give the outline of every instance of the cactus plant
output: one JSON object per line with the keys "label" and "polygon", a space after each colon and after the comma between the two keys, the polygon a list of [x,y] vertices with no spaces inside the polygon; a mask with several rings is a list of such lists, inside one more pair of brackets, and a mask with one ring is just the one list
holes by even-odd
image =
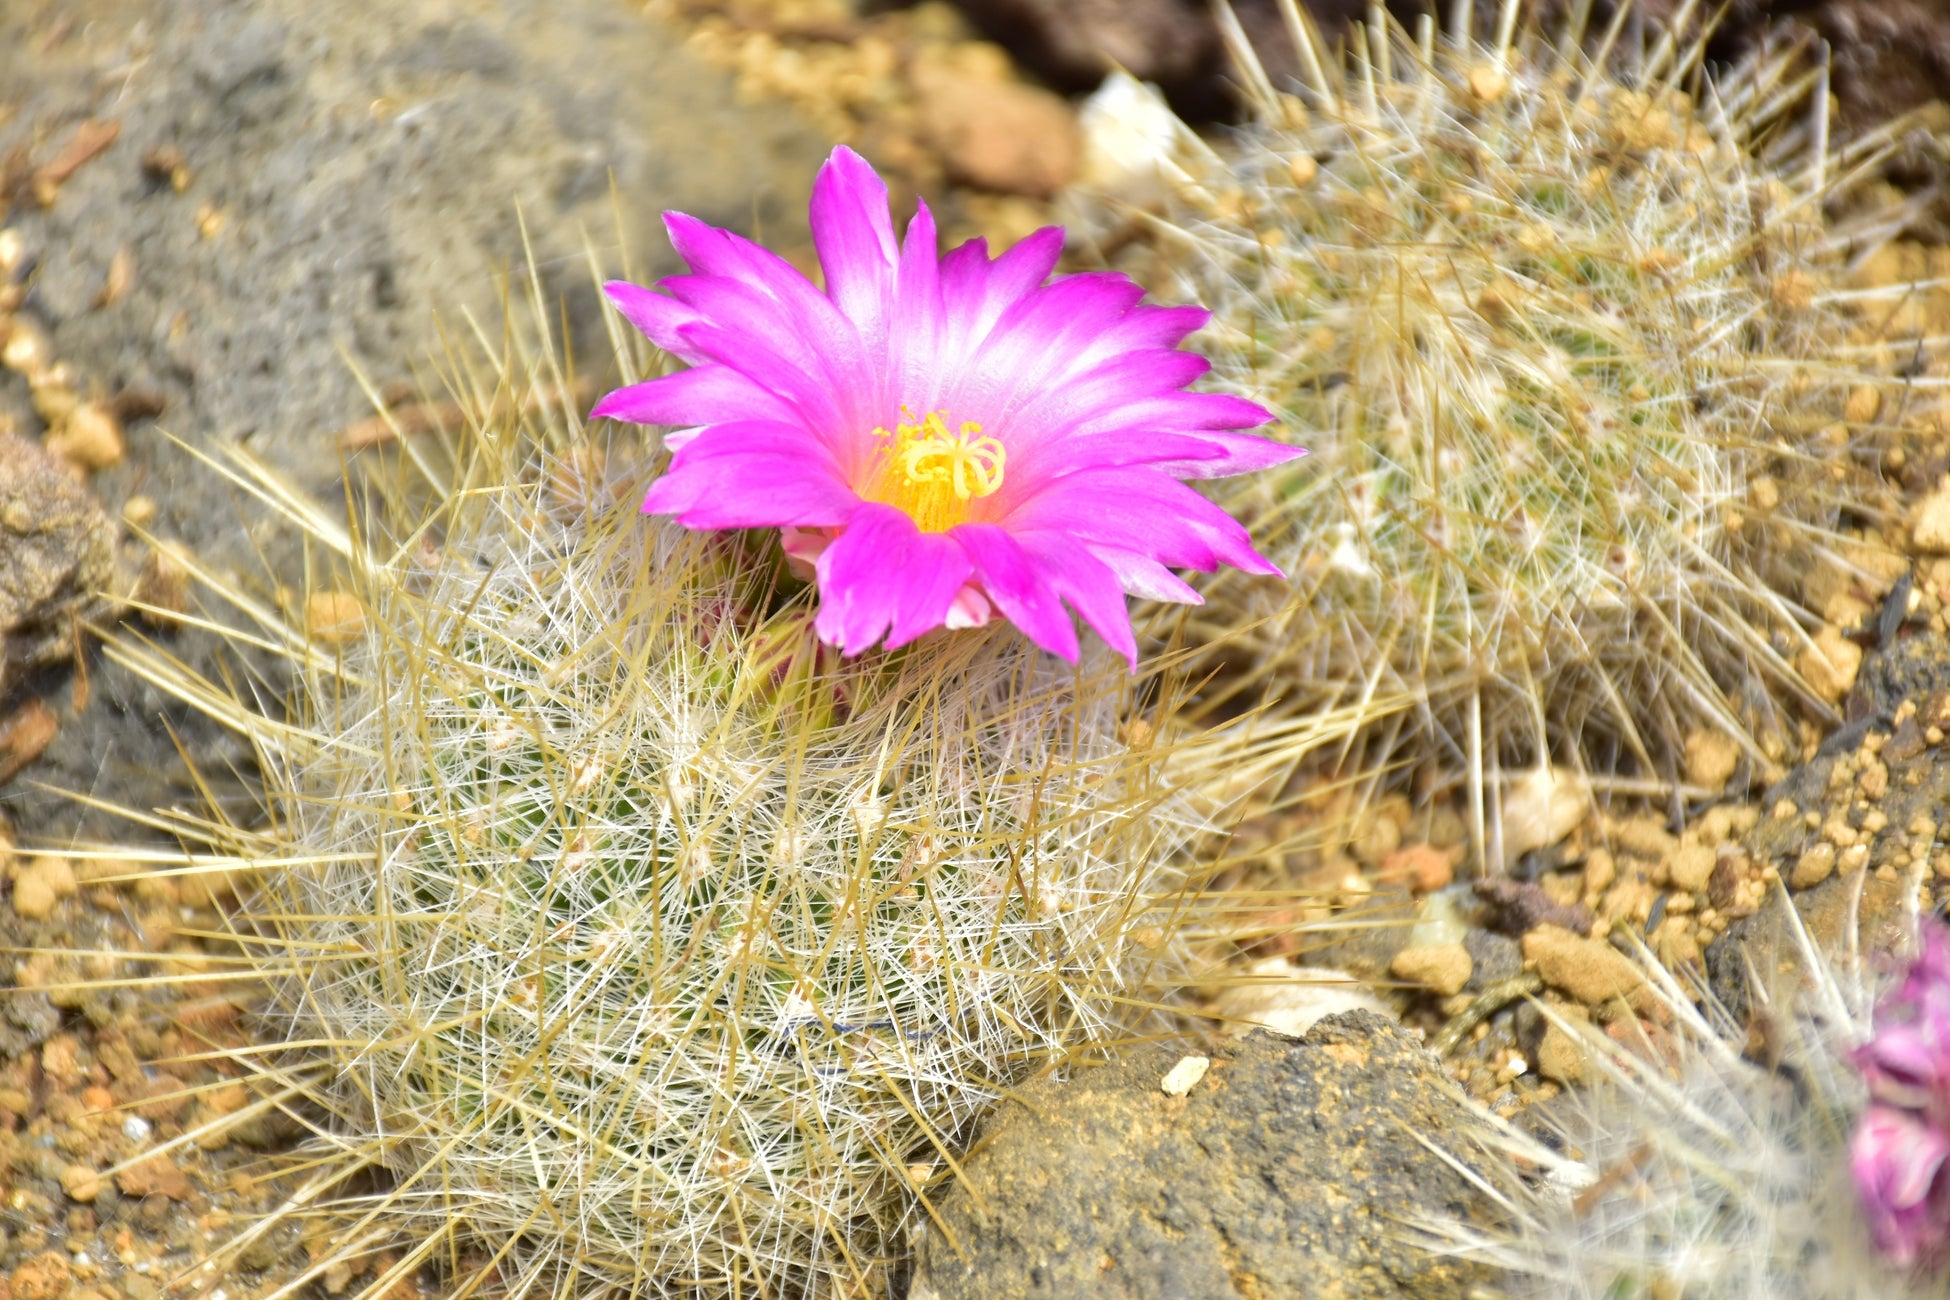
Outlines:
{"label": "cactus plant", "polygon": [[[352,527],[337,524],[247,459],[225,468],[337,560],[345,587],[291,602],[305,625],[200,571],[235,606],[238,644],[272,656],[296,684],[288,722],[154,648],[123,639],[110,653],[250,737],[267,778],[261,827],[195,812],[166,819],[193,847],[187,872],[242,868],[253,878],[234,936],[270,980],[251,1069],[314,1128],[292,1214],[338,1203],[341,1252],[412,1240],[375,1291],[428,1260],[462,1264],[453,1284],[666,1296],[870,1296],[893,1287],[931,1189],[950,1176],[973,1117],[1013,1082],[1132,1033],[1188,951],[1175,937],[1215,922],[1187,849],[1216,806],[1188,795],[1222,748],[1229,782],[1333,727],[1286,727],[1250,752],[1174,738],[1172,682],[1097,646],[1076,667],[1046,656],[1001,624],[846,661],[814,636],[812,592],[791,578],[775,545],[643,519],[636,507],[657,443],[593,442],[557,395],[569,391],[543,342],[515,337],[496,362],[450,366],[456,406],[469,415],[451,458],[424,436],[409,443],[397,479],[378,474]],[[337,1196],[363,1168],[390,1180],[376,1197]]]}
{"label": "cactus plant", "polygon": [[1692,973],[1667,970],[1642,946],[1637,955],[1645,980],[1633,997],[1647,1018],[1619,1020],[1609,1033],[1551,1011],[1552,1031],[1581,1051],[1589,1079],[1516,1125],[1485,1119],[1504,1139],[1464,1157],[1502,1205],[1502,1222],[1426,1224],[1431,1247],[1495,1263],[1507,1272],[1495,1294],[1507,1300],[1617,1300],[1696,1295],[1737,1300],[1913,1300],[1950,1295],[1950,1278],[1938,1267],[1913,1269],[1879,1248],[1851,1170],[1851,1143],[1870,1097],[1854,1055],[1874,1031],[1876,995],[1889,975],[1861,953],[1834,954],[1811,936],[1783,892],[1776,895],[1784,970],[1753,988],[1752,1025],[1732,1014]]}
{"label": "cactus plant", "polygon": [[1098,238],[1082,252],[1130,270],[1162,296],[1205,302],[1216,317],[1203,342],[1219,383],[1270,405],[1310,459],[1242,483],[1222,499],[1293,579],[1283,592],[1207,581],[1208,604],[1154,633],[1223,640],[1230,688],[1302,712],[1397,688],[1423,698],[1422,725],[1369,731],[1365,765],[1472,782],[1479,812],[1493,773],[1555,762],[1670,780],[1688,735],[1732,736],[1761,770],[1796,742],[1798,718],[1832,719],[1834,698],[1803,679],[1822,612],[1803,587],[1810,573],[1866,575],[1849,533],[1891,508],[1878,476],[1886,430],[1899,418],[1895,352],[1878,357],[1856,312],[1872,296],[1843,291],[1848,263],[1899,226],[1906,209],[1883,204],[1846,223],[1829,218],[1901,135],[1900,123],[1833,148],[1820,73],[1772,47],[1734,68],[1708,73],[1703,42],[1666,36],[1624,58],[1629,4],[1604,32],[1541,32],[1508,3],[1491,39],[1472,37],[1466,0],[1442,34],[1427,17],[1413,36],[1381,20],[1357,32],[1346,67],[1322,57],[1319,38],[1289,5],[1303,84],[1284,94],[1237,41],[1252,120],[1212,146],[1176,127],[1128,80],[1105,89],[1087,179],[1068,199]]}

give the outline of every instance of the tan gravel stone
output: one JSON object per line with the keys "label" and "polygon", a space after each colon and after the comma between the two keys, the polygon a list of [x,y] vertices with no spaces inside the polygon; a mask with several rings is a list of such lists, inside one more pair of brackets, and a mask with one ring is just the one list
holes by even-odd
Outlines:
{"label": "tan gravel stone", "polygon": [[1819,884],[1833,874],[1839,853],[1833,843],[1821,842],[1812,846],[1800,855],[1790,874],[1789,885],[1793,890],[1805,890]]}
{"label": "tan gravel stone", "polygon": [[1919,551],[1936,554],[1950,554],[1950,486],[1945,486],[1923,500],[1916,509],[1912,524],[1912,542]]}
{"label": "tan gravel stone", "polygon": [[91,473],[120,463],[126,455],[126,444],[120,422],[104,403],[89,402],[79,405],[45,441],[48,452]]}
{"label": "tan gravel stone", "polygon": [[1686,737],[1684,749],[1686,779],[1692,784],[1717,792],[1724,787],[1737,768],[1740,755],[1739,746],[1729,737],[1719,732],[1697,731]]}
{"label": "tan gravel stone", "polygon": [[350,644],[364,634],[365,612],[362,604],[352,592],[338,590],[327,590],[310,594],[305,603],[306,628],[312,639],[334,646]]}
{"label": "tan gravel stone", "polygon": [[988,82],[951,74],[934,79],[921,110],[925,129],[954,175],[976,186],[1004,193],[1044,196],[1054,193],[1075,178],[1081,161],[1081,138],[1068,102],[1048,90],[1015,82]]}
{"label": "tan gravel stone", "polygon": [[41,857],[33,860],[16,875],[12,899],[15,912],[25,919],[39,920],[50,916],[59,900],[73,895],[78,888],[72,865],[67,859],[55,857]]}
{"label": "tan gravel stone", "polygon": [[94,1169],[82,1164],[70,1164],[61,1172],[60,1181],[63,1191],[70,1199],[80,1203],[89,1203],[94,1201],[102,1190],[102,1179]]}
{"label": "tan gravel stone", "polygon": [[1632,995],[1643,983],[1643,974],[1632,961],[1603,942],[1587,939],[1555,925],[1540,925],[1522,936],[1522,949],[1526,964],[1533,966],[1543,980],[1586,1006],[1594,1006],[1614,998]]}
{"label": "tan gravel stone", "polygon": [[1696,893],[1705,888],[1709,881],[1716,862],[1716,851],[1703,845],[1682,845],[1667,860],[1668,877],[1673,887]]}
{"label": "tan gravel stone", "polygon": [[123,1195],[138,1199],[159,1194],[172,1200],[187,1200],[192,1193],[192,1188],[174,1160],[159,1153],[117,1173],[115,1182]]}
{"label": "tan gravel stone", "polygon": [[1453,882],[1456,857],[1453,852],[1425,844],[1414,844],[1399,849],[1383,857],[1377,870],[1377,878],[1383,881],[1401,881],[1418,894],[1430,893],[1445,888]]}
{"label": "tan gravel stone", "polygon": [[14,1269],[8,1280],[12,1300],[56,1300],[67,1292],[72,1284],[73,1274],[68,1258],[63,1252],[50,1250],[31,1257]]}
{"label": "tan gravel stone", "polygon": [[1863,649],[1849,640],[1833,625],[1824,624],[1814,638],[1814,645],[1802,651],[1795,663],[1802,676],[1816,693],[1831,702],[1840,702],[1852,688],[1863,659]]}
{"label": "tan gravel stone", "polygon": [[1189,1055],[1180,1059],[1161,1079],[1160,1088],[1167,1096],[1184,1097],[1207,1073],[1211,1063],[1207,1056]]}
{"label": "tan gravel stone", "polygon": [[1544,765],[1513,780],[1503,797],[1501,828],[1504,854],[1513,859],[1531,851],[1561,842],[1581,823],[1590,807],[1591,790],[1578,774]]}
{"label": "tan gravel stone", "polygon": [[1617,877],[1616,861],[1612,853],[1602,848],[1594,848],[1588,853],[1584,868],[1584,891],[1587,896],[1600,896],[1613,884]]}
{"label": "tan gravel stone", "polygon": [[1509,84],[1508,76],[1494,64],[1485,63],[1472,67],[1466,79],[1473,96],[1484,103],[1493,103],[1507,91]]}
{"label": "tan gravel stone", "polygon": [[1657,862],[1666,860],[1678,847],[1678,840],[1667,831],[1660,820],[1649,815],[1632,817],[1618,824],[1614,831],[1614,839],[1619,849],[1638,857]]}
{"label": "tan gravel stone", "polygon": [[1879,389],[1871,385],[1862,385],[1853,389],[1847,397],[1844,407],[1844,418],[1852,423],[1861,424],[1875,420],[1881,409],[1882,395]]}
{"label": "tan gravel stone", "polygon": [[1391,961],[1389,971],[1397,978],[1418,985],[1444,997],[1454,995],[1462,990],[1473,970],[1473,961],[1467,949],[1460,943],[1410,947],[1402,949]]}
{"label": "tan gravel stone", "polygon": [[1555,1024],[1548,1024],[1540,1041],[1537,1053],[1537,1070],[1543,1077],[1567,1086],[1575,1086],[1584,1082],[1589,1072],[1589,1059],[1584,1045],[1574,1036]]}

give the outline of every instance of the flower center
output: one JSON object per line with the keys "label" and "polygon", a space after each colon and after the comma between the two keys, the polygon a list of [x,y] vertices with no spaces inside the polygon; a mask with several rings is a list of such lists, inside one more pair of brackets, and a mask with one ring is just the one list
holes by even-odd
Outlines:
{"label": "flower center", "polygon": [[881,426],[873,431],[880,444],[869,487],[863,495],[907,512],[923,532],[943,532],[968,520],[970,501],[991,495],[1002,486],[1006,452],[999,440],[982,434],[979,422],[962,422],[957,432],[950,432],[946,410],[933,411],[917,422],[908,407],[902,406],[903,420],[892,432]]}

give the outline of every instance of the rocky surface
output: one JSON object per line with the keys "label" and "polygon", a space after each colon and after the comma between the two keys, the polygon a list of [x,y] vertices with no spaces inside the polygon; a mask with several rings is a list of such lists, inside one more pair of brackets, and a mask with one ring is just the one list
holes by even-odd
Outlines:
{"label": "rocky surface", "polygon": [[[1851,722],[1825,740],[1816,754],[1767,791],[1760,804],[1765,812],[1747,840],[1754,859],[1787,883],[1794,906],[1812,937],[1831,954],[1859,950],[1869,962],[1888,961],[1908,944],[1911,911],[1939,904],[1950,892],[1950,852],[1941,847],[1950,823],[1950,748],[1943,743],[1950,724],[1950,638],[1938,633],[1903,634],[1899,625],[1884,645],[1866,656],[1846,706]],[[1713,992],[1737,1013],[1745,1012],[1755,977],[1770,989],[1796,977],[1796,958],[1780,891],[1774,891],[1765,909],[1732,925],[1705,953]]]}
{"label": "rocky surface", "polygon": [[113,583],[114,529],[97,502],[46,450],[25,438],[0,432],[0,691],[12,673],[68,656],[78,640],[77,620],[91,616],[98,603],[95,594]]}
{"label": "rocky surface", "polygon": [[[0,9],[0,197],[13,326],[46,342],[76,396],[120,399],[127,455],[53,426],[41,390],[0,374],[0,421],[91,461],[97,490],[117,509],[139,497],[150,529],[245,582],[261,600],[303,572],[266,512],[168,441],[169,434],[202,449],[243,445],[328,502],[340,496],[341,432],[372,413],[357,370],[380,392],[411,391],[422,376],[443,396],[422,358],[438,346],[435,312],[455,331],[472,315],[491,339],[501,329],[501,276],[521,263],[524,213],[548,302],[563,299],[573,334],[592,339],[601,328],[584,239],[609,271],[620,269],[619,230],[640,274],[673,270],[657,217],[666,206],[765,234],[787,252],[803,241],[804,197],[826,143],[782,107],[738,103],[729,77],[690,58],[675,35],[613,0],[358,0],[322,5],[290,0],[65,0]],[[61,726],[34,773],[39,780],[148,807],[185,796],[172,727],[215,772],[245,756],[152,689],[101,663],[82,711],[48,678],[16,682],[61,711]],[[25,835],[59,836],[85,820],[72,804],[15,785],[0,800]],[[178,653],[209,654],[195,638],[183,638]]]}
{"label": "rocky surface", "polygon": [[[270,1210],[286,1193],[264,1174],[267,1149],[289,1147],[295,1128],[284,1115],[256,1110],[238,1064],[222,1055],[248,1044],[242,1008],[253,996],[191,932],[221,933],[229,882],[132,872],[114,858],[16,854],[0,834],[0,946],[21,956],[0,962],[0,1186],[7,1190],[7,1214],[0,1221],[0,1295],[19,1300],[158,1300],[168,1283],[210,1263],[239,1226]],[[298,1228],[287,1225],[255,1243],[223,1275],[230,1295],[264,1295],[295,1279],[310,1260]],[[418,1300],[418,1286],[409,1279],[391,1300]],[[327,1293],[342,1292],[351,1270],[329,1282]]]}
{"label": "rocky surface", "polygon": [[937,1205],[940,1225],[923,1242],[911,1300],[973,1300],[993,1296],[1176,1300],[1196,1296],[1332,1296],[1344,1299],[1459,1295],[1489,1279],[1485,1271],[1410,1248],[1400,1226],[1418,1215],[1457,1216],[1478,1208],[1470,1186],[1422,1142],[1463,1144],[1467,1129],[1461,1102],[1428,1052],[1386,1018],[1359,1011],[1326,1018],[1298,1041],[1258,1032],[1213,1049],[1202,1075],[1182,1050],[1163,1043],[1131,1052],[1115,1064],[1025,1086],[989,1120],[961,1179]]}

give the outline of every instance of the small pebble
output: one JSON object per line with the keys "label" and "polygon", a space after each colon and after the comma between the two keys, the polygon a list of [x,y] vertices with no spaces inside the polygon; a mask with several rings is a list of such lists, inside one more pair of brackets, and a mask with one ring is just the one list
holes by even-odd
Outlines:
{"label": "small pebble", "polygon": [[1678,848],[1667,860],[1668,877],[1674,888],[1695,892],[1704,889],[1709,881],[1717,859],[1714,850],[1700,845],[1689,845]]}
{"label": "small pebble", "polygon": [[1523,936],[1522,944],[1526,965],[1533,965],[1544,981],[1589,1007],[1636,992],[1645,980],[1636,964],[1604,942],[1587,939],[1560,927],[1546,924],[1534,928]]}
{"label": "small pebble", "polygon": [[1392,959],[1389,970],[1397,978],[1418,985],[1440,996],[1447,997],[1459,993],[1467,983],[1473,970],[1473,959],[1461,942],[1404,948]]}
{"label": "small pebble", "polygon": [[46,339],[39,329],[23,320],[15,319],[4,331],[0,331],[0,365],[21,374],[32,376],[42,373],[51,362],[51,353]]}
{"label": "small pebble", "polygon": [[356,596],[349,592],[329,590],[314,593],[307,598],[305,608],[307,631],[313,639],[332,645],[344,645],[356,640],[363,634],[365,622],[363,607]]}
{"label": "small pebble", "polygon": [[139,1144],[148,1141],[152,1132],[151,1122],[137,1115],[130,1115],[123,1120],[121,1131],[128,1141]]}
{"label": "small pebble", "polygon": [[1678,850],[1678,840],[1668,832],[1660,820],[1647,814],[1624,820],[1614,829],[1614,838],[1618,847],[1625,852],[1655,862],[1665,860]]}
{"label": "small pebble", "polygon": [[1467,81],[1472,95],[1484,103],[1492,103],[1502,97],[1509,87],[1509,79],[1503,71],[1494,64],[1478,64],[1468,72]]}
{"label": "small pebble", "polygon": [[1882,394],[1878,388],[1865,384],[1855,388],[1849,393],[1844,406],[1844,418],[1852,423],[1860,424],[1872,421],[1879,415],[1882,402]]}
{"label": "small pebble", "polygon": [[98,1173],[90,1167],[80,1164],[70,1164],[62,1172],[59,1180],[65,1194],[72,1200],[83,1204],[95,1201],[102,1189],[102,1181]]}
{"label": "small pebble", "polygon": [[1587,783],[1575,773],[1542,765],[1513,780],[1503,796],[1501,826],[1504,852],[1512,858],[1561,842],[1581,823],[1590,807],[1591,792]]}
{"label": "small pebble", "polygon": [[105,403],[87,402],[76,407],[58,429],[49,434],[45,442],[48,451],[58,457],[91,472],[103,470],[121,462],[126,454],[126,444],[119,421]]}
{"label": "small pebble", "polygon": [[1573,1035],[1566,1032],[1555,1024],[1548,1024],[1538,1047],[1538,1071],[1544,1078],[1566,1085],[1575,1085],[1584,1081],[1590,1067],[1584,1045]]}
{"label": "small pebble", "polygon": [[14,909],[23,919],[40,920],[51,915],[60,899],[73,895],[78,887],[71,863],[59,857],[41,857],[35,859],[19,872],[14,883],[12,899]]}
{"label": "small pebble", "polygon": [[1740,753],[1739,746],[1729,737],[1719,732],[1697,731],[1686,738],[1684,748],[1687,780],[1691,783],[1716,792],[1722,789],[1737,769]]}
{"label": "small pebble", "polygon": [[1167,1096],[1184,1097],[1206,1075],[1211,1063],[1209,1057],[1189,1055],[1180,1059],[1161,1080],[1160,1087]]}
{"label": "small pebble", "polygon": [[1803,650],[1796,660],[1796,666],[1805,681],[1816,693],[1832,703],[1838,703],[1851,691],[1862,663],[1864,651],[1832,624],[1824,624],[1814,638],[1814,644]]}
{"label": "small pebble", "polygon": [[1400,881],[1407,884],[1412,891],[1419,894],[1433,893],[1447,887],[1454,879],[1455,855],[1451,852],[1426,844],[1413,844],[1390,852],[1381,858],[1376,874],[1379,879],[1386,882]]}

